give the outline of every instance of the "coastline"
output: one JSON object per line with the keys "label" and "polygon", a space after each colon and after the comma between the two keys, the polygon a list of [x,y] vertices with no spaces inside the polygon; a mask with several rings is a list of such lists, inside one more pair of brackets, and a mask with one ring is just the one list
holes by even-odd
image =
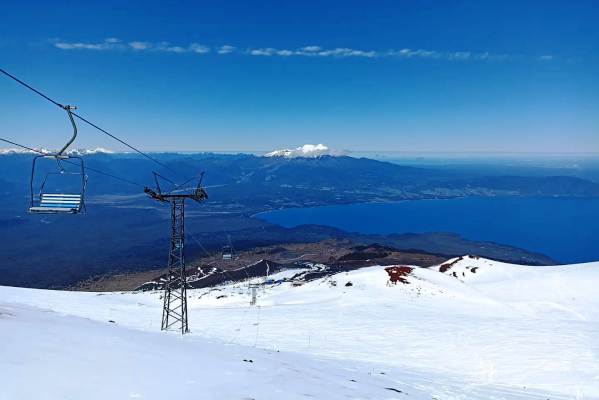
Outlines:
{"label": "coastline", "polygon": [[[450,199],[432,199],[389,201],[377,201],[342,204],[333,204],[310,207],[285,207],[251,214],[252,218],[289,228],[296,228],[302,225],[322,225],[353,233],[387,235],[417,234],[445,232],[458,234],[468,240],[489,242],[512,246],[547,255],[564,263],[592,262],[599,260],[599,251],[593,251],[591,239],[599,233],[599,229],[590,224],[572,224],[574,220],[590,221],[599,213],[599,199],[592,197],[587,198],[499,196],[490,197],[480,196],[472,197],[464,196]],[[442,221],[435,220],[435,214],[444,213]],[[486,211],[490,208],[496,210],[495,215]],[[544,210],[554,214],[542,214]],[[569,254],[576,258],[563,257]],[[579,206],[586,203],[587,208]],[[401,219],[397,224],[392,222]]]}

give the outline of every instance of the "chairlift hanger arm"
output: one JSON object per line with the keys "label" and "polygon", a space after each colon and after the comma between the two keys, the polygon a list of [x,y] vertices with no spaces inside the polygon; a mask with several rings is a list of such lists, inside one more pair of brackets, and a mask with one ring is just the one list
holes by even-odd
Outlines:
{"label": "chairlift hanger arm", "polygon": [[73,128],[73,134],[71,138],[56,155],[56,157],[61,157],[63,156],[63,152],[73,143],[77,136],[77,127],[74,120],[73,115],[71,110],[73,110],[77,108],[74,106],[67,105],[62,107],[67,111],[67,113]]}

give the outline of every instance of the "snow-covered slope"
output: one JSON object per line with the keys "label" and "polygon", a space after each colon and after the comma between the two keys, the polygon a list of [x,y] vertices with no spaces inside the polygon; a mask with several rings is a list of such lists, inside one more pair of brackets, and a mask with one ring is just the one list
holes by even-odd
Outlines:
{"label": "snow-covered slope", "polygon": [[[432,269],[414,268],[406,278],[407,284],[390,285],[384,267],[370,267],[304,283],[281,282],[280,278],[293,276],[297,271],[284,271],[270,277],[272,281],[258,291],[258,306],[249,306],[250,297],[246,282],[190,291],[190,336],[159,332],[161,306],[159,293],[80,293],[0,287],[0,342],[4,347],[0,359],[0,374],[7,383],[0,388],[0,399],[29,398],[131,398],[171,398],[170,390],[200,398],[264,398],[483,399],[599,399],[599,295],[594,287],[599,280],[599,263],[566,266],[524,267],[466,256]],[[170,373],[171,385],[164,385],[163,373]]]}
{"label": "snow-covered slope", "polygon": [[208,399],[301,399],[308,397],[332,398],[381,398],[395,382],[381,374],[372,374],[370,367],[355,362],[347,364],[338,361],[316,360],[297,354],[283,354],[240,345],[226,345],[190,335],[183,337],[129,329],[105,321],[99,322],[46,310],[35,309],[20,305],[0,307],[0,320],[2,344],[0,399],[164,399],[179,398]]}

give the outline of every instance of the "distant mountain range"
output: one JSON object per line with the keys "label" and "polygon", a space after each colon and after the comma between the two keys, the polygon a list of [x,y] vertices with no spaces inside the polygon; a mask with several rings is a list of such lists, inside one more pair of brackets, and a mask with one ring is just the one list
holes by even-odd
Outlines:
{"label": "distant mountain range", "polygon": [[[265,203],[284,194],[289,194],[301,202],[303,198],[322,198],[322,203],[360,200],[455,197],[472,195],[489,196],[505,195],[528,196],[599,196],[599,184],[581,178],[561,176],[538,177],[516,176],[477,176],[468,172],[456,170],[409,167],[365,158],[323,155],[316,157],[264,157],[245,154],[230,155],[216,154],[184,154],[167,153],[153,155],[170,168],[157,171],[174,180],[182,180],[205,170],[205,184],[212,187],[212,197],[221,201],[248,199],[257,196]],[[152,171],[156,165],[137,155],[124,153],[108,154],[97,150],[76,153],[83,155],[88,166],[145,185],[153,185]],[[7,154],[0,158],[0,167],[5,173],[0,178],[7,184],[27,189],[26,183],[30,173],[31,154]],[[138,192],[140,188],[88,170],[90,194],[104,194]],[[178,171],[180,176],[175,176],[170,170]]]}
{"label": "distant mountain range", "polygon": [[[316,157],[268,157],[243,154],[184,154],[162,153],[152,155],[169,168],[156,171],[178,183],[205,170],[204,184],[209,195],[207,203],[188,209],[188,232],[197,235],[209,251],[217,251],[232,233],[237,239],[236,246],[243,248],[274,243],[319,241],[331,235],[342,237],[347,234],[340,231],[313,226],[289,229],[275,226],[251,217],[254,213],[280,208],[408,199],[447,198],[467,196],[540,196],[599,197],[599,184],[576,177],[482,176],[461,170],[410,167],[364,158],[323,155]],[[96,274],[153,268],[164,264],[167,250],[168,209],[144,196],[143,186],[153,186],[153,163],[136,154],[95,152],[83,156],[88,167],[87,214],[80,216],[40,216],[27,213],[32,154],[11,153],[0,156],[0,193],[3,197],[0,218],[0,283],[42,287],[68,285]],[[535,256],[521,250],[469,242],[457,236],[444,236],[433,243],[424,235],[411,235],[408,248],[450,255],[469,253],[512,260]],[[389,238],[361,236],[359,241],[374,240],[405,249],[406,237]],[[55,163],[49,161],[45,171],[56,170]],[[201,250],[190,248],[190,260]]]}

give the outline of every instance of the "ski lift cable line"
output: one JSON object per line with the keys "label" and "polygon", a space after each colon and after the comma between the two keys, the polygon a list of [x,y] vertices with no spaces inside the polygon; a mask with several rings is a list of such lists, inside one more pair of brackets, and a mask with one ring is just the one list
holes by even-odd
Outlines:
{"label": "ski lift cable line", "polygon": [[0,140],[4,141],[5,142],[22,148],[33,152],[41,154],[46,154],[41,151],[24,145],[22,145],[17,143],[9,140],[8,139],[0,138]]}
{"label": "ski lift cable line", "polygon": [[[122,181],[129,184],[138,186],[139,187],[145,187],[145,185],[143,185],[137,182],[108,173],[105,172],[97,169],[86,166],[85,168],[90,171],[98,173],[114,179]],[[73,163],[68,162],[71,164]]]}
{"label": "ski lift cable line", "polygon": [[192,234],[188,234],[200,247],[208,258],[212,256],[198,239]]}
{"label": "ski lift cable line", "polygon": [[200,174],[193,176],[184,182],[180,184],[175,184],[175,186],[172,191],[181,190],[180,188],[188,183],[192,180],[199,178],[203,178],[204,174],[204,172],[201,172]]}
{"label": "ski lift cable line", "polygon": [[[90,167],[86,167],[87,170],[95,172],[112,178],[118,180],[134,185],[141,187],[145,187],[145,186],[137,182],[124,178]],[[47,154],[37,149],[32,148],[9,140],[8,139],[0,138],[0,140],[15,146],[43,155]],[[75,164],[67,160],[63,160],[61,161],[69,164],[74,165]]]}
{"label": "ski lift cable line", "polygon": [[[170,167],[159,161],[153,157],[133,146],[116,136],[112,134],[78,114],[74,112],[71,112],[73,116],[93,127],[110,137],[131,149],[157,164],[167,169],[177,175],[177,172]],[[0,72],[47,100],[57,106],[64,109],[69,106],[63,105],[54,100],[43,93],[1,68],[0,67]]]}
{"label": "ski lift cable line", "polygon": [[[244,309],[241,320],[237,329],[235,329],[233,334],[230,339],[225,342],[228,344],[232,344],[236,341],[240,331],[242,327],[246,321],[246,317],[248,313],[251,308],[251,305],[246,305]],[[188,234],[202,249],[207,256],[211,258],[211,255],[206,249],[199,239],[192,234]],[[231,282],[236,282],[226,269],[221,270]],[[242,269],[242,270],[246,276],[246,281],[249,281],[251,279],[246,269]]]}
{"label": "ski lift cable line", "polygon": [[[226,341],[227,344],[233,344],[237,339],[241,330],[242,326],[246,323],[246,318],[249,311],[253,306],[249,304],[244,307],[244,311],[239,325],[235,330],[230,340]],[[260,312],[261,308],[258,304],[257,308],[257,312],[256,323],[252,325],[256,326],[256,330],[253,347],[257,347],[258,342],[260,333]],[[211,256],[199,239],[192,234],[188,234],[202,249],[206,254],[209,258]],[[227,277],[231,282],[235,282],[235,281],[226,269],[221,270]],[[251,279],[245,267],[240,268],[246,276],[246,280],[248,283]],[[230,235],[228,235],[229,240],[230,242]]]}

